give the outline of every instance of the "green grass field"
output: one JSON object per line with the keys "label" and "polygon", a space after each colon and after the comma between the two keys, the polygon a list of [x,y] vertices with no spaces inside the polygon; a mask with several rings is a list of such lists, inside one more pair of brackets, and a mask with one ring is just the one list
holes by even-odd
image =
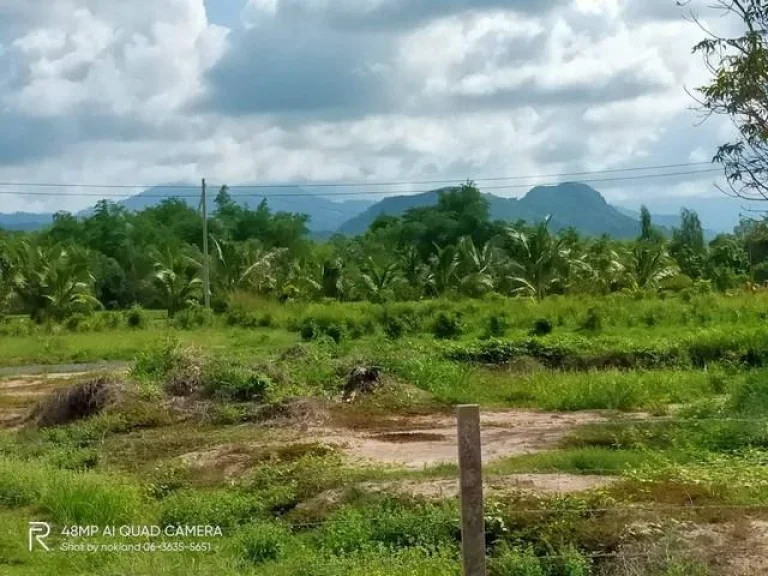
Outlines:
{"label": "green grass field", "polygon": [[[65,380],[12,376],[0,383],[0,574],[197,574],[423,576],[461,573],[459,504],[448,488],[457,476],[456,464],[433,462],[429,448],[450,452],[451,414],[455,404],[474,403],[506,424],[489,423],[487,475],[494,485],[509,483],[509,489],[488,492],[486,517],[489,572],[492,576],[663,576],[732,574],[745,546],[731,545],[751,522],[764,518],[768,497],[768,296],[761,294],[717,296],[703,294],[686,298],[550,298],[541,303],[500,298],[387,305],[341,304],[281,305],[260,301],[221,316],[171,322],[156,314],[134,329],[113,313],[68,326],[34,326],[19,318],[8,319],[0,331],[0,366],[9,367],[123,361],[128,371],[101,377],[109,397],[85,419],[75,409],[100,403],[99,397],[47,399],[52,390],[73,390],[95,375]],[[62,546],[87,542],[106,547],[122,540],[101,533],[87,538],[61,535],[64,526],[125,526],[211,525],[221,527],[221,537],[182,539],[193,548],[173,551],[179,540],[168,536],[127,539],[156,551],[62,552]],[[348,403],[339,400],[349,372],[357,366],[376,366],[382,373],[381,387]],[[575,477],[607,477],[600,487],[564,493],[536,488],[535,478],[554,478],[565,485]],[[28,521],[52,523],[51,552],[27,549]],[[384,458],[358,458],[368,448],[371,454],[411,455],[414,466],[396,465]],[[703,547],[691,534],[717,532],[721,544]],[[534,483],[532,490],[511,481],[522,476]],[[508,444],[493,444],[495,432],[507,435]],[[32,421],[24,417],[41,402]]]}

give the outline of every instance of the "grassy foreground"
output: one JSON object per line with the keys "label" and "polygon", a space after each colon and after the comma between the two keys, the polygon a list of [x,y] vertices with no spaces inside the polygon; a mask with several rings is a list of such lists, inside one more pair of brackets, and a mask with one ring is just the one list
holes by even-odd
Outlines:
{"label": "grassy foreground", "polygon": [[[391,306],[327,304],[296,307],[267,304],[182,327],[160,319],[143,328],[87,326],[0,337],[0,361],[6,365],[124,360],[131,366],[128,375],[102,377],[106,400],[84,418],[71,418],[72,395],[23,395],[24,381],[0,382],[0,409],[9,416],[0,435],[0,574],[53,574],[460,575],[460,514],[455,498],[392,488],[401,485],[432,486],[456,479],[455,465],[440,465],[417,470],[351,459],[341,442],[327,442],[310,432],[312,426],[331,428],[341,436],[385,428],[394,431],[415,414],[446,414],[457,403],[478,402],[486,410],[527,409],[565,413],[606,409],[601,421],[575,427],[543,452],[503,456],[487,465],[488,481],[503,483],[511,474],[601,476],[614,479],[601,488],[568,494],[510,490],[489,493],[486,512],[489,573],[493,576],[666,576],[731,574],[738,550],[731,542],[748,523],[763,517],[768,493],[768,330],[763,325],[764,295],[720,297],[705,295],[688,299],[618,299],[614,302],[553,299],[540,304],[511,300],[440,302]],[[121,540],[106,534],[66,536],[60,531],[69,526],[218,526],[222,534],[211,537],[136,536]],[[351,368],[378,366],[385,384],[373,394],[346,404],[338,401]],[[51,553],[27,549],[28,521],[52,522]],[[156,546],[154,551],[62,552],[62,545],[108,545],[123,541]],[[717,530],[719,545],[703,546],[695,534]],[[297,400],[323,413],[316,425],[307,411],[296,413]],[[23,415],[41,401],[33,420],[21,422]],[[74,391],[72,381],[55,386]],[[191,547],[174,549],[180,540]]]}

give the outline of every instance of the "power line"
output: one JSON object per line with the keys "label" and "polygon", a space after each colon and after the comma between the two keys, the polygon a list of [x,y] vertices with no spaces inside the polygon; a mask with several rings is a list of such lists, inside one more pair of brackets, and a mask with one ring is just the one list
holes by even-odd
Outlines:
{"label": "power line", "polygon": [[[380,196],[387,193],[380,191],[362,190],[350,192],[338,192],[322,194],[304,193],[305,192],[272,194],[254,193],[230,194],[234,198],[291,198],[314,197],[318,198],[363,196],[374,195]],[[597,183],[644,180],[691,175],[700,175],[718,173],[722,170],[713,169],[684,171],[656,174],[639,175],[597,179],[589,179],[579,180],[579,183],[590,184]],[[103,199],[112,197],[119,198],[126,198],[126,194],[115,194],[76,192],[71,193],[52,192],[16,191],[2,190],[0,195],[36,196],[49,197],[93,197]],[[511,184],[479,187],[483,190],[521,189],[539,186],[555,186],[564,182],[531,182],[523,184]],[[199,198],[199,194],[141,194],[141,198]],[[421,191],[399,191],[401,195],[407,194],[412,195],[429,192],[434,190],[423,190]],[[61,185],[61,187],[70,187],[75,185]],[[11,186],[11,184],[0,184],[0,186]],[[184,189],[192,189],[185,186]]]}
{"label": "power line", "polygon": [[[290,183],[239,185],[227,186],[231,189],[288,188],[358,187],[402,186],[413,185],[435,185],[454,182],[458,180],[454,179],[376,182],[296,183]],[[589,171],[542,174],[519,176],[505,176],[474,179],[474,182],[512,181],[533,179],[608,174],[679,168],[708,165],[712,162],[692,162],[675,164],[659,165]],[[130,184],[124,185],[114,184],[68,183],[0,182],[0,186],[32,187],[43,188],[67,188],[71,187],[82,188],[127,189],[145,188],[176,189],[189,189],[196,187],[192,185],[180,184],[149,185],[141,184]]]}

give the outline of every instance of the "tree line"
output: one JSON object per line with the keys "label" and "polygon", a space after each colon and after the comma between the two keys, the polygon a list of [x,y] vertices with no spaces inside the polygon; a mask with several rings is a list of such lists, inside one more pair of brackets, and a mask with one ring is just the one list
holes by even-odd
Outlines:
{"label": "tree line", "polygon": [[[547,220],[536,223],[491,221],[487,201],[472,183],[441,193],[436,206],[410,209],[401,216],[380,216],[363,236],[352,238],[337,235],[322,243],[309,238],[306,215],[270,211],[265,200],[255,210],[235,203],[224,186],[218,193],[209,223],[212,307],[223,312],[232,294],[246,291],[282,301],[297,300],[413,300],[450,295],[481,297],[489,292],[541,299],[553,294],[685,289],[698,285],[717,290],[728,290],[768,280],[768,221],[745,221],[730,234],[722,234],[706,244],[700,220],[694,212],[683,210],[681,224],[669,237],[653,226],[648,210],[643,207],[641,235],[633,241],[585,237],[572,228],[553,233]],[[47,229],[24,233],[0,232],[0,313],[24,313],[39,321],[60,321],[73,314],[102,309],[120,310],[136,306],[167,310],[170,316],[202,301],[204,257],[202,253],[203,222],[199,212],[178,199],[170,199],[135,213],[107,200],[99,202],[90,216],[79,218],[61,211]]]}

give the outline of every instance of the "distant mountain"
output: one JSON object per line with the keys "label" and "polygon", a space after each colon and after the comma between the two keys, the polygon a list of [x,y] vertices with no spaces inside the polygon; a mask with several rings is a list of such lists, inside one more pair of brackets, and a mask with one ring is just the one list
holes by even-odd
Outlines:
{"label": "distant mountain", "polygon": [[[655,214],[651,213],[651,218],[654,226],[670,231],[681,226],[681,216],[678,214]],[[630,217],[636,220],[640,220],[640,211],[626,208],[619,206],[615,206],[617,210]],[[704,228],[704,236],[707,241],[712,240],[719,232],[708,228]]]}
{"label": "distant mountain", "polygon": [[[286,212],[306,214],[310,217],[309,228],[312,233],[332,232],[338,229],[343,223],[356,216],[371,206],[374,202],[367,200],[348,200],[341,202],[335,202],[320,195],[315,195],[300,187],[271,187],[254,189],[238,189],[230,190],[230,196],[240,204],[255,208],[266,198],[268,207],[274,212]],[[182,188],[152,188],[118,203],[131,210],[138,211],[159,203],[165,198],[180,197],[190,206],[195,208],[199,207],[200,188],[191,186]],[[210,212],[215,208],[214,201],[219,189],[210,188],[208,192],[207,204]],[[328,195],[332,195],[332,190],[324,190]]]}
{"label": "distant mountain", "polygon": [[[605,233],[618,238],[628,238],[637,236],[639,232],[639,221],[621,212],[607,203],[600,193],[586,184],[570,182],[554,186],[539,186],[534,188],[521,199],[500,197],[489,194],[484,195],[489,202],[491,218],[496,220],[537,222],[549,216],[552,218],[550,226],[553,231],[572,227],[585,234],[597,236]],[[379,215],[400,215],[410,208],[436,205],[441,189],[417,195],[386,198],[343,225],[339,230],[343,234],[354,235],[363,233]]]}
{"label": "distant mountain", "polygon": [[[648,198],[640,202],[621,202],[620,209],[627,209],[639,213],[640,204],[645,204],[651,212],[655,221],[664,226],[664,218],[670,218],[669,227],[679,226],[679,216],[680,210],[685,207],[696,212],[699,216],[705,228],[709,230],[711,234],[724,233],[730,233],[739,223],[741,216],[761,217],[759,213],[749,213],[750,210],[755,211],[768,210],[768,202],[748,202],[740,199],[732,198],[723,194],[718,196],[708,197],[678,197]],[[657,214],[670,216],[655,216]]]}
{"label": "distant mountain", "polygon": [[[274,188],[234,190],[230,192],[233,198],[240,203],[255,208],[266,196],[268,205],[273,212],[304,213],[310,217],[309,228],[313,235],[324,233],[329,234],[334,232],[345,222],[361,213],[374,203],[369,200],[348,200],[341,202],[335,202],[325,197],[308,193],[305,189],[297,187],[283,188]],[[155,205],[168,198],[178,197],[194,208],[199,207],[200,187],[181,184],[171,188],[155,187],[116,203],[132,211],[139,211]],[[45,214],[14,213],[15,214],[0,214],[0,228],[8,230],[37,230],[52,223],[53,214]],[[210,211],[214,210],[214,200],[219,189],[210,189],[207,202]],[[93,214],[93,207],[77,212],[78,216],[84,217]],[[330,197],[333,191],[323,189]]]}
{"label": "distant mountain", "polygon": [[31,231],[39,229],[50,224],[53,219],[53,215],[45,213],[36,213],[17,212],[8,214],[0,213],[0,229],[15,231]]}

